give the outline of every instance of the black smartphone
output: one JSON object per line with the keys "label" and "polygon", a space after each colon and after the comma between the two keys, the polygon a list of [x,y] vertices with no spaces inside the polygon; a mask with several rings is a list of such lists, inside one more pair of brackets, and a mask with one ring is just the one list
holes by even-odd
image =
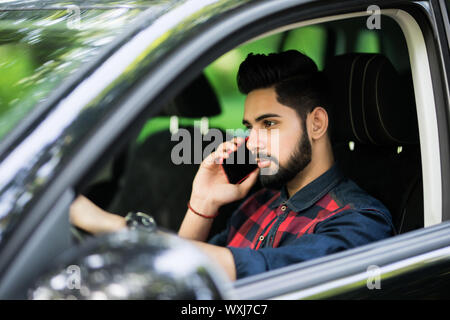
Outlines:
{"label": "black smartphone", "polygon": [[246,146],[247,138],[246,138],[244,143],[233,153],[231,154],[229,158],[225,160],[222,166],[226,175],[227,175],[228,181],[232,184],[239,184],[243,182],[250,174],[252,172],[258,168],[255,156],[251,152]]}

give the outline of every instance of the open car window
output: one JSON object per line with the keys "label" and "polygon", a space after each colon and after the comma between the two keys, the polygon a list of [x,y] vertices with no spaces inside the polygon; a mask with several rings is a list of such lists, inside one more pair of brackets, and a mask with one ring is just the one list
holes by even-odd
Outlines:
{"label": "open car window", "polygon": [[[417,131],[417,122],[408,52],[404,36],[398,24],[389,17],[382,17],[383,28],[379,30],[368,30],[366,26],[366,18],[356,18],[307,26],[286,31],[248,42],[224,54],[204,69],[201,76],[209,82],[211,93],[217,97],[211,104],[219,104],[220,113],[211,115],[208,103],[199,91],[187,86],[194,97],[190,103],[179,104],[180,109],[197,109],[198,113],[193,117],[177,113],[163,112],[164,114],[151,119],[145,124],[132,148],[125,152],[116,165],[122,165],[122,185],[110,209],[123,215],[132,210],[150,212],[157,215],[156,219],[163,227],[177,231],[185,211],[190,192],[190,187],[199,163],[192,163],[174,164],[171,155],[180,138],[170,139],[174,137],[171,125],[201,130],[202,123],[206,122],[206,129],[230,130],[243,129],[242,121],[245,96],[237,91],[236,76],[239,65],[249,53],[267,53],[295,49],[310,55],[322,71],[333,57],[349,54],[369,54],[383,56],[395,69],[396,75],[408,89],[408,107],[410,126]],[[367,150],[366,157],[371,158],[370,153],[383,151],[390,160],[383,159],[383,166],[392,166],[391,171],[402,161],[409,163],[414,180],[410,181],[402,176],[405,191],[409,185],[411,195],[403,194],[402,197],[414,196],[418,199],[415,205],[418,209],[413,218],[406,220],[400,212],[406,208],[399,195],[382,189],[383,182],[379,185],[373,181],[377,176],[369,174],[373,165],[362,166],[350,173],[364,189],[387,202],[388,208],[395,213],[395,222],[401,232],[423,227],[423,196],[420,178],[420,149],[418,139],[403,146],[401,143],[380,147],[348,138],[340,142],[339,146],[344,154],[340,160],[350,170],[361,159],[345,152],[345,150],[362,148]],[[140,177],[145,176],[153,177],[162,174],[167,188],[161,186],[158,179],[149,179],[142,184],[138,183]],[[202,133],[196,137],[202,141],[204,148],[208,143]],[[174,204],[165,201],[172,196],[181,200]],[[225,218],[217,226],[216,232],[225,227]],[[148,151],[156,144],[161,144],[161,139],[166,142],[163,146],[156,146],[156,151]],[[237,205],[224,210],[227,218]],[[176,183],[179,187],[175,190],[170,186]],[[124,159],[130,159],[131,163],[124,164]],[[348,127],[351,123],[343,123],[340,125]],[[195,138],[192,130],[191,139]],[[150,189],[151,196],[146,196]],[[343,112],[337,108],[335,112]],[[197,142],[192,140],[192,146]]]}
{"label": "open car window", "polygon": [[[424,216],[422,167],[415,98],[410,61],[405,37],[399,25],[390,17],[384,16],[382,20],[383,29],[368,30],[365,17],[333,21],[297,28],[249,41],[221,56],[205,68],[199,77],[207,80],[222,111],[218,114],[211,114],[207,106],[202,106],[203,95],[192,86],[198,78],[184,88],[199,99],[187,103],[181,103],[180,108],[200,110],[194,116],[177,112],[172,113],[167,108],[158,116],[151,119],[146,123],[136,139],[110,165],[107,173],[103,172],[103,181],[89,188],[94,202],[102,203],[106,200],[106,209],[124,216],[130,211],[140,211],[152,214],[160,227],[176,232],[185,214],[192,181],[199,163],[174,164],[171,155],[179,140],[173,138],[176,133],[173,128],[187,128],[194,138],[197,129],[199,138],[207,145],[208,141],[202,138],[210,129],[222,130],[244,128],[241,124],[245,97],[238,92],[236,84],[237,68],[248,53],[267,53],[295,49],[310,55],[321,71],[326,71],[335,58],[352,54],[357,56],[355,62],[368,56],[372,59],[382,59],[391,65],[404,95],[406,128],[412,132],[413,139],[397,143],[391,142],[384,144],[372,143],[369,135],[361,141],[348,137],[336,144],[336,158],[343,166],[348,176],[371,195],[382,201],[390,209],[398,234],[424,228]],[[227,220],[240,203],[222,207],[222,217],[216,220],[210,237],[226,228]],[[365,130],[373,130],[384,119],[366,118],[360,121],[374,121]],[[379,83],[372,81],[368,75],[367,85],[372,88],[362,88],[370,94]],[[384,91],[378,96],[372,96],[373,101],[384,95],[392,98],[392,92]],[[358,72],[362,75],[370,64],[366,64]],[[395,105],[396,101],[387,103],[381,108]],[[207,131],[202,133],[202,125],[206,122]],[[342,127],[350,127],[351,123],[341,123]],[[344,76],[341,81],[349,81]],[[114,187],[114,195],[109,191]],[[370,108],[368,98],[366,107]],[[178,201],[169,201],[174,198]]]}

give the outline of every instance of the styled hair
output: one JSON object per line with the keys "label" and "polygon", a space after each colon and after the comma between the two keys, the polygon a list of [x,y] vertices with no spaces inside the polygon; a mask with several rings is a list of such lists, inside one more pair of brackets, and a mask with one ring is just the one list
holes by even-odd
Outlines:
{"label": "styled hair", "polygon": [[277,101],[285,106],[293,108],[297,112],[305,127],[307,114],[312,111],[315,107],[320,106],[326,110],[330,117],[330,108],[327,98],[328,87],[325,78],[318,69],[315,63],[312,59],[296,50],[291,50],[278,53],[271,53],[267,55],[250,53],[245,60],[241,63],[237,76],[237,84],[241,93],[246,94],[254,90],[274,87],[277,97]]}

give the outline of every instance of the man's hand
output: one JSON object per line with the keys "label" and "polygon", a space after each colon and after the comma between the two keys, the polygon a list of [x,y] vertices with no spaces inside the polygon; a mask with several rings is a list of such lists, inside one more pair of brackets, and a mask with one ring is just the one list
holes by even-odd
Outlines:
{"label": "man's hand", "polygon": [[[259,169],[257,169],[249,175],[247,179],[240,184],[230,184],[221,164],[244,142],[244,138],[235,138],[230,141],[224,142],[210,155],[203,161],[194,179],[190,202],[191,208],[205,216],[213,216],[217,213],[219,208],[224,205],[244,198],[257,180]],[[212,219],[208,219],[200,216],[189,210],[188,210],[178,233],[182,237],[193,240],[204,241],[207,239],[212,223]]]}
{"label": "man's hand", "polygon": [[229,157],[231,153],[236,151],[240,145],[245,142],[243,138],[237,137],[229,141],[223,143],[201,163],[200,167],[194,179],[190,202],[192,207],[203,214],[208,215],[214,215],[221,206],[244,198],[257,179],[259,168],[249,175],[249,177],[240,184],[233,184],[229,183],[226,175],[222,167],[222,163]]}

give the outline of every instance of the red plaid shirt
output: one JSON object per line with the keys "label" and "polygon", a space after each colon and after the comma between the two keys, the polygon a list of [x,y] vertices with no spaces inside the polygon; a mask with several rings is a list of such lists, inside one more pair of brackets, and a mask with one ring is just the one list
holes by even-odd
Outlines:
{"label": "red plaid shirt", "polygon": [[238,278],[307,260],[367,243],[393,235],[394,231],[389,211],[378,201],[367,194],[354,183],[343,176],[335,164],[329,170],[288,199],[285,187],[280,191],[263,189],[248,198],[231,217],[226,230],[212,238],[209,242],[216,245],[227,246],[232,252],[235,260]]}

